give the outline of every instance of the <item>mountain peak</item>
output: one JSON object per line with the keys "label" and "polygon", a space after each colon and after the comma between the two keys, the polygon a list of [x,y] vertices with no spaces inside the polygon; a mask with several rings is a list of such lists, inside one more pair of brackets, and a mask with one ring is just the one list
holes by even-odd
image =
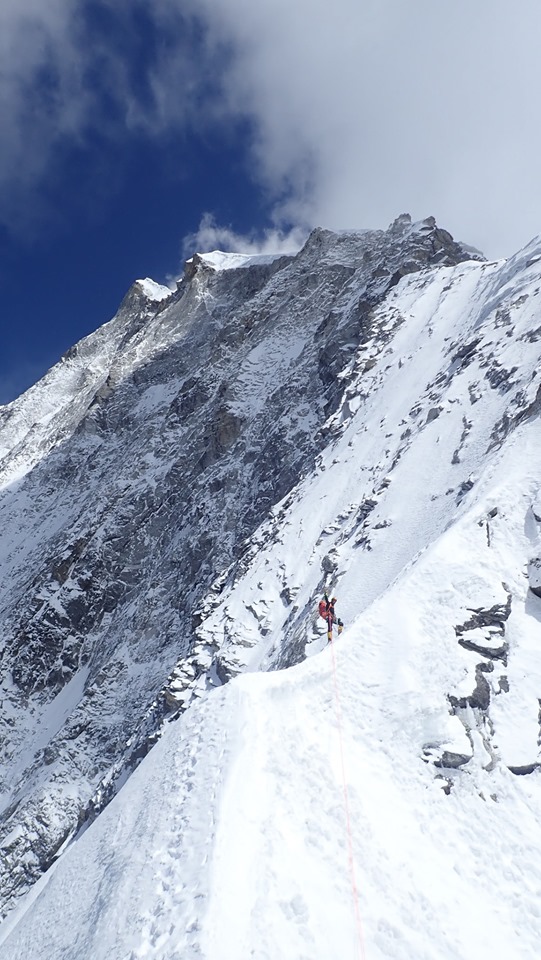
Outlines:
{"label": "mountain peak", "polygon": [[169,288],[159,284],[149,278],[144,279],[140,279],[135,282],[135,286],[139,289],[148,300],[155,302],[160,302],[166,300],[172,295],[173,291]]}
{"label": "mountain peak", "polygon": [[[297,255],[268,260],[217,252],[193,255],[180,293],[138,280],[114,319],[83,341],[35,387],[2,413],[0,604],[2,610],[0,904],[5,914],[54,861],[54,873],[2,944],[2,958],[143,956],[152,936],[156,960],[202,953],[210,959],[264,953],[328,960],[330,942],[345,956],[347,862],[341,842],[343,788],[335,761],[334,659],[342,707],[342,730],[352,811],[352,856],[361,874],[368,953],[415,955],[427,909],[440,917],[433,956],[479,960],[479,938],[455,940],[464,916],[483,917],[489,957],[504,937],[507,955],[535,959],[541,925],[523,922],[516,876],[498,868],[520,848],[534,880],[541,849],[537,826],[540,665],[536,656],[540,612],[539,409],[541,389],[537,295],[541,282],[541,259],[534,244],[505,264],[474,259],[430,218],[414,223],[404,214],[385,231],[314,231]],[[317,604],[326,589],[336,595],[345,631],[330,651]],[[393,882],[408,863],[407,895]],[[512,905],[503,923],[492,900]],[[491,898],[478,882],[479,870],[490,878]]]}

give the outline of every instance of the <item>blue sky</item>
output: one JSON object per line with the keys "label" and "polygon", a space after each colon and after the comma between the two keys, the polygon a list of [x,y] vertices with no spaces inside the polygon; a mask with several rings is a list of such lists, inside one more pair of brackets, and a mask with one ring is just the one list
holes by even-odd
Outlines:
{"label": "blue sky", "polygon": [[[181,123],[173,112],[161,120],[148,80],[165,46],[176,54],[183,43],[166,35],[170,25],[148,19],[143,5],[131,4],[131,11],[98,4],[85,4],[86,16],[76,27],[83,43],[103,49],[86,62],[84,84],[92,88],[92,101],[81,114],[75,104],[76,127],[56,137],[54,127],[61,125],[70,101],[50,105],[59,82],[55,64],[36,57],[34,83],[26,85],[16,120],[24,131],[30,113],[50,114],[31,146],[44,154],[42,165],[17,179],[17,171],[8,171],[0,192],[4,222],[0,224],[0,287],[3,315],[0,366],[0,402],[6,403],[37,380],[73,343],[111,317],[134,279],[147,275],[163,281],[180,274],[183,248],[189,235],[197,233],[203,214],[210,210],[219,221],[247,233],[268,226],[270,205],[251,177],[244,148],[247,119],[237,118],[226,124],[219,122]],[[185,64],[190,64],[202,41],[198,31],[178,18],[176,28],[189,34],[190,51]],[[141,118],[130,126],[125,115],[132,97],[141,107]],[[196,97],[205,98],[207,78],[199,76]],[[122,90],[108,88],[116,70],[120,69]],[[72,53],[80,54],[79,40]],[[26,157],[17,157],[23,168]]]}
{"label": "blue sky", "polygon": [[521,0],[520,11],[503,0],[457,0],[450,6],[427,0],[334,0],[154,0],[0,0],[0,121],[3,133],[0,155],[0,293],[3,312],[0,359],[0,403],[8,401],[32,383],[78,339],[110,318],[133,280],[148,275],[161,282],[180,273],[183,256],[194,248],[267,249],[297,246],[310,227],[384,227],[405,209],[418,219],[433,213],[442,226],[494,257],[509,255],[541,230],[538,160],[541,146],[537,120],[540,89],[538,39],[541,34],[540,0]]}

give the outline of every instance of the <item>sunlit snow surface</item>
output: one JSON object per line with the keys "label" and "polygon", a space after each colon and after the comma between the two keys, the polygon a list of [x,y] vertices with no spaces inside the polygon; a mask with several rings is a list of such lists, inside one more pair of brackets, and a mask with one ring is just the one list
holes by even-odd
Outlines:
{"label": "sunlit snow surface", "polygon": [[[261,265],[270,264],[284,254],[252,254],[232,253],[216,250],[214,251],[197,255],[198,259],[205,264],[215,270],[228,270],[248,267],[256,264]],[[192,257],[186,262],[191,263]]]}
{"label": "sunlit snow surface", "polygon": [[137,280],[137,283],[145,295],[150,301],[158,302],[167,299],[171,296],[172,292],[169,288],[159,284],[149,278]]}
{"label": "sunlit snow surface", "polygon": [[[359,957],[348,866],[339,745],[329,649],[305,663],[282,673],[245,675],[206,699],[173,725],[104,814],[68,852],[1,952],[5,960],[34,957],[110,960],[138,958],[231,960],[235,958],[324,960]],[[541,845],[538,778],[515,777],[500,765],[488,773],[479,764],[456,774],[450,796],[420,757],[420,745],[428,738],[451,736],[443,693],[454,683],[457,666],[452,637],[439,632],[444,612],[475,592],[455,571],[467,559],[481,563],[479,587],[491,563],[505,565],[517,560],[522,535],[511,519],[492,560],[467,536],[467,522],[445,536],[365,617],[351,624],[336,645],[346,767],[365,956],[377,960],[484,960],[537,957],[540,939]],[[530,667],[527,648],[540,621],[524,625],[519,617],[514,638],[520,671]]]}
{"label": "sunlit snow surface", "polygon": [[[372,358],[368,343],[347,373],[352,382],[329,430],[329,445],[317,465],[258,532],[235,584],[225,592],[203,625],[210,637],[234,625],[230,659],[248,672],[194,705],[170,728],[109,807],[72,846],[0,931],[1,960],[355,960],[539,960],[541,938],[541,786],[539,770],[519,777],[507,768],[534,767],[539,757],[539,699],[541,695],[541,601],[528,591],[527,563],[541,549],[538,510],[541,473],[539,419],[526,416],[507,437],[493,432],[506,411],[534,404],[539,384],[538,349],[529,335],[539,324],[536,294],[524,306],[520,295],[539,284],[539,248],[533,245],[508,264],[464,264],[405,279],[388,298],[379,319],[390,326],[388,346]],[[509,662],[497,661],[484,675],[490,688],[490,720],[468,707],[461,716],[451,714],[450,699],[471,696],[481,655],[459,646],[455,629],[477,610],[505,604],[509,594],[513,600],[505,631]],[[260,673],[287,633],[291,609],[280,597],[286,585],[297,609],[313,610],[306,662],[283,672]],[[346,628],[334,647],[342,722],[338,723],[331,654],[315,615],[325,555],[337,564],[332,584]],[[359,945],[348,856],[341,744],[343,748],[362,932]],[[444,752],[472,756],[456,769],[433,765]],[[497,371],[516,368],[517,388],[498,389]],[[361,531],[355,520],[367,497],[375,502]],[[457,350],[479,338],[471,359],[460,365]],[[510,289],[515,299],[507,314],[497,312]],[[493,350],[494,382],[487,380]]]}

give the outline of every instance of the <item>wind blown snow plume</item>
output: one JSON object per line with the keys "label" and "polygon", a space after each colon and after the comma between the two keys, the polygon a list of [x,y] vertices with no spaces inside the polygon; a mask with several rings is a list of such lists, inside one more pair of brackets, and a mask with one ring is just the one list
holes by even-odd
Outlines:
{"label": "wind blown snow plume", "polygon": [[[535,959],[540,938],[541,842],[539,766],[541,499],[540,239],[507,261],[485,262],[457,243],[430,218],[415,225],[403,215],[386,231],[343,233],[315,230],[296,256],[194,255],[175,293],[146,281],[136,283],[113,320],[79,345],[20,401],[2,409],[3,637],[2,875],[2,957],[84,960],[287,958],[388,957],[435,960]],[[317,605],[324,590],[333,591],[346,629],[329,650]]]}
{"label": "wind blown snow plume", "polygon": [[198,230],[193,234],[186,237],[183,243],[183,251],[185,258],[195,250],[204,252],[218,248],[232,252],[255,255],[266,254],[271,255],[296,253],[306,238],[306,234],[295,228],[285,234],[276,229],[266,230],[261,237],[240,235],[229,227],[219,225],[211,213],[205,213],[202,218]]}

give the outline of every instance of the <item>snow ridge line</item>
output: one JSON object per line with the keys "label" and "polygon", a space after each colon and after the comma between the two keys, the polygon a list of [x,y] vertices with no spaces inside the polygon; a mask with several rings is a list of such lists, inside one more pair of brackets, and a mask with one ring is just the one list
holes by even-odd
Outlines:
{"label": "snow ridge line", "polygon": [[358,955],[361,960],[366,960],[366,956],[363,926],[359,902],[359,896],[355,868],[349,797],[346,775],[345,755],[343,737],[342,711],[338,683],[336,665],[336,659],[334,647],[334,641],[331,634],[330,646],[331,650],[334,701],[339,743],[344,803],[345,821],[347,838],[349,867],[352,890],[352,895],[358,942]]}

